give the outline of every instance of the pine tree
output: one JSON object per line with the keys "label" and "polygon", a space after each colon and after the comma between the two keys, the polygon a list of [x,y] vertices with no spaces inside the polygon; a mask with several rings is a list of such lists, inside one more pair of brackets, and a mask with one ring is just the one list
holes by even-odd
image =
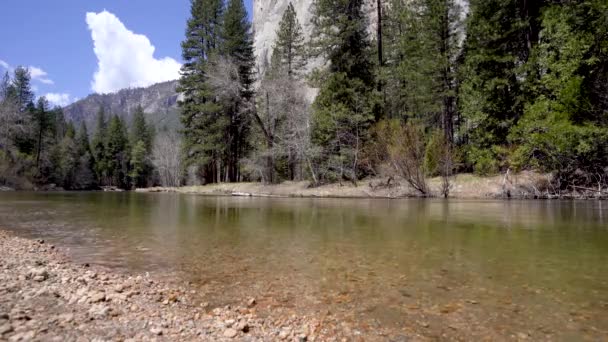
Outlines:
{"label": "pine tree", "polygon": [[[601,115],[601,103],[589,89],[589,81],[594,79],[594,73],[601,70],[601,55],[597,53],[598,43],[608,47],[608,38],[605,27],[588,24],[607,19],[607,5],[594,7],[602,2],[587,1],[551,5],[543,9],[541,19],[541,42],[532,50],[529,69],[541,71],[537,80],[532,84],[533,96],[525,107],[523,116],[510,132],[510,142],[515,144],[517,148],[511,160],[513,166],[520,168],[531,166],[546,172],[554,172],[558,181],[558,186],[565,187],[579,183],[596,186],[598,178],[600,184],[608,161],[608,128],[605,114]],[[599,72],[605,84],[608,80],[608,74]],[[600,63],[600,69],[595,69]]]}
{"label": "pine tree", "polygon": [[357,78],[367,85],[374,87],[373,66],[370,59],[372,54],[370,50],[370,43],[367,31],[368,23],[363,8],[363,0],[316,0],[313,5],[313,11],[314,15],[312,21],[314,25],[312,46],[315,54],[323,56],[330,63],[329,72],[334,73],[344,73],[348,79]]}
{"label": "pine tree", "polygon": [[106,149],[107,125],[107,121],[104,108],[100,107],[97,114],[96,121],[96,131],[91,142],[92,148],[92,157],[94,160],[94,170],[100,185],[106,185],[108,182],[108,167]]}
{"label": "pine tree", "polygon": [[95,185],[94,166],[94,161],[92,154],[87,127],[84,121],[82,121],[76,135],[75,140],[76,148],[78,156],[78,164],[74,181],[74,183],[70,188],[77,189],[90,189]]}
{"label": "pine tree", "polygon": [[144,145],[146,153],[150,153],[152,149],[153,138],[154,134],[154,130],[153,126],[149,125],[146,121],[143,109],[140,105],[136,109],[132,119],[131,130],[129,139],[133,147],[137,142],[142,141]]}
{"label": "pine tree", "polygon": [[91,154],[91,149],[88,132],[86,124],[84,121],[81,121],[76,137],[76,142],[78,149],[80,155],[84,155],[86,153]]}
{"label": "pine tree", "polygon": [[108,177],[110,181],[110,185],[125,188],[128,182],[127,175],[129,163],[129,148],[126,128],[122,119],[115,114],[110,120],[107,128],[106,147],[106,157]]}
{"label": "pine tree", "polygon": [[302,28],[297,18],[297,14],[292,3],[290,1],[283,15],[276,32],[277,36],[273,46],[271,66],[271,72],[280,72],[285,71],[289,77],[299,77],[304,70],[307,58],[305,48],[305,43]]}
{"label": "pine tree", "polygon": [[181,43],[184,62],[181,73],[178,90],[184,94],[184,100],[179,102],[181,110],[181,121],[184,127],[182,132],[183,138],[182,144],[184,163],[185,167],[195,166],[203,170],[205,182],[220,182],[221,160],[225,150],[224,135],[228,123],[221,111],[221,106],[215,101],[215,97],[207,79],[207,70],[212,57],[217,56],[221,39],[222,21],[224,8],[222,0],[193,0],[191,6],[191,16],[188,21],[185,40]]}
{"label": "pine tree", "polygon": [[29,108],[33,108],[34,94],[31,88],[31,77],[28,69],[23,67],[17,67],[14,71],[14,75],[11,87],[13,94],[17,100],[18,105],[21,112],[25,112]]}
{"label": "pine tree", "polygon": [[442,127],[447,141],[453,141],[453,125],[456,109],[456,95],[458,59],[460,51],[461,29],[461,9],[454,0],[415,0],[405,3],[397,2],[392,16],[393,23],[398,29],[388,30],[389,51],[387,88],[388,102],[387,109],[391,111],[391,116],[420,121],[428,128]]}
{"label": "pine tree", "polygon": [[313,45],[318,53],[325,55],[330,64],[318,95],[313,105],[312,127],[313,143],[320,145],[323,151],[319,162],[324,168],[325,179],[348,179],[354,182],[361,176],[361,169],[359,164],[362,147],[368,138],[369,125],[379,116],[375,91],[375,82],[371,57],[371,46],[367,36],[367,21],[364,13],[362,0],[316,0],[314,4],[314,18]]}
{"label": "pine tree", "polygon": [[227,59],[229,63],[234,63],[238,70],[238,80],[240,84],[240,88],[238,96],[232,99],[231,103],[225,104],[223,109],[227,117],[228,125],[226,133],[228,148],[226,155],[227,179],[232,182],[240,180],[240,159],[245,156],[249,148],[248,143],[248,136],[250,131],[253,94],[253,69],[255,61],[253,51],[253,42],[250,24],[248,20],[246,9],[242,0],[229,0],[223,20],[222,42],[221,51],[223,57]]}
{"label": "pine tree", "polygon": [[466,122],[463,133],[468,141],[468,159],[476,169],[497,169],[502,147],[506,145],[509,132],[523,114],[525,99],[523,80],[527,77],[521,67],[526,62],[534,42],[526,37],[531,37],[528,22],[535,22],[535,18],[528,18],[524,15],[526,6],[519,6],[519,0],[478,0],[470,2],[470,12],[467,27],[467,38],[464,44],[464,64],[462,70],[463,79],[460,88],[460,109]]}
{"label": "pine tree", "polygon": [[147,173],[148,165],[147,159],[146,155],[148,154],[145,144],[142,140],[138,140],[131,150],[130,159],[130,168],[129,177],[131,178],[133,187],[145,186],[145,178]]}
{"label": "pine tree", "polygon": [[40,159],[43,152],[44,144],[44,140],[49,130],[54,123],[51,118],[51,114],[48,109],[49,105],[45,97],[40,97],[37,102],[36,107],[32,114],[33,118],[33,123],[35,127],[35,131],[36,151],[36,166],[39,170],[40,166]]}

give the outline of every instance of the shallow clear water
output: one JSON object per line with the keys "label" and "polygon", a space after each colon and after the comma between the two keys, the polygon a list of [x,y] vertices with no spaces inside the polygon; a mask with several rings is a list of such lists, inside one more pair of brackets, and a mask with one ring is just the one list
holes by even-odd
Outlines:
{"label": "shallow clear water", "polygon": [[591,201],[529,201],[298,199],[208,197],[192,195],[117,193],[0,193],[0,225],[28,236],[41,237],[70,248],[74,260],[125,270],[148,271],[175,281],[190,281],[200,289],[201,299],[217,305],[241,302],[248,297],[256,297],[261,308],[287,310],[301,314],[329,314],[365,334],[378,328],[436,338],[519,338],[571,340],[590,339],[608,339],[608,203]]}

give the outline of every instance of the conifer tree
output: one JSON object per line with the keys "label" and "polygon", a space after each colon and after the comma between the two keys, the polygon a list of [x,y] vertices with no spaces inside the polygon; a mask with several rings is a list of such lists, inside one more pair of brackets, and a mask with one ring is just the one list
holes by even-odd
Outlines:
{"label": "conifer tree", "polygon": [[100,106],[96,119],[96,131],[93,137],[91,145],[92,145],[92,156],[94,160],[95,167],[93,167],[100,185],[104,185],[108,183],[108,167],[106,149],[107,121],[104,108]]}
{"label": "conifer tree", "polygon": [[80,155],[84,155],[86,153],[91,154],[91,149],[88,132],[86,124],[84,121],[82,121],[78,130],[76,137],[76,142],[78,146],[79,153]]}
{"label": "conifer tree", "polygon": [[113,115],[108,124],[106,142],[106,158],[108,177],[111,185],[123,188],[127,186],[128,181],[127,176],[129,164],[129,148],[126,127],[122,119],[116,115]]}
{"label": "conifer tree", "polygon": [[477,170],[490,170],[497,171],[501,148],[506,145],[509,132],[523,114],[525,97],[523,81],[526,77],[521,66],[525,63],[535,42],[528,39],[526,22],[534,22],[535,18],[525,18],[517,0],[476,0],[470,2],[470,12],[467,27],[467,38],[464,44],[464,64],[462,68],[463,81],[460,87],[460,109],[466,122],[463,133],[468,142],[468,158]]}
{"label": "conifer tree", "polygon": [[312,141],[323,149],[319,163],[323,165],[325,178],[339,180],[348,179],[354,182],[361,176],[360,161],[362,147],[367,139],[369,126],[379,115],[375,93],[375,81],[370,58],[372,54],[367,34],[367,21],[364,13],[362,0],[316,0],[314,4],[314,27],[312,44],[317,53],[325,56],[329,63],[320,91],[313,105],[312,128]]}
{"label": "conifer tree", "polygon": [[28,69],[23,67],[17,67],[14,71],[14,75],[11,87],[12,95],[16,98],[19,109],[21,112],[25,112],[29,108],[33,108],[34,94],[31,88],[31,78],[30,73]]}
{"label": "conifer tree", "polygon": [[142,107],[138,106],[136,109],[132,119],[131,130],[129,139],[133,146],[139,141],[143,142],[146,152],[150,153],[152,149],[153,140],[154,132],[154,127],[146,122],[145,115]]}
{"label": "conifer tree", "polygon": [[94,166],[94,161],[92,155],[87,127],[84,121],[82,121],[76,134],[75,141],[78,157],[78,163],[74,183],[71,188],[76,189],[90,189],[95,185]]}
{"label": "conifer tree", "polygon": [[35,126],[36,155],[36,167],[39,168],[40,166],[40,159],[43,152],[44,144],[44,140],[51,126],[54,122],[51,118],[51,114],[49,110],[49,106],[48,102],[45,97],[40,97],[37,102],[36,107],[32,114],[33,118],[33,123]]}
{"label": "conifer tree", "polygon": [[297,14],[292,3],[293,2],[289,2],[288,6],[283,15],[276,32],[277,36],[273,46],[271,66],[271,72],[286,72],[289,77],[300,77],[306,64],[307,58],[305,48],[305,43],[302,28],[297,18]]}
{"label": "conifer tree", "polygon": [[181,111],[181,121],[184,127],[182,132],[183,138],[182,144],[184,164],[185,168],[193,166],[199,168],[204,175],[205,182],[220,182],[220,173],[222,169],[221,160],[225,150],[224,133],[229,122],[225,118],[208,82],[207,72],[211,58],[217,56],[221,39],[222,22],[224,7],[222,0],[193,0],[191,4],[191,16],[188,20],[185,40],[181,43],[184,62],[182,67],[178,90],[184,94],[184,98],[179,104]]}
{"label": "conifer tree", "polygon": [[248,137],[250,129],[253,106],[253,84],[254,80],[253,69],[255,61],[253,51],[253,41],[251,27],[244,4],[242,0],[229,0],[223,20],[221,55],[231,63],[235,64],[238,70],[238,81],[240,85],[239,94],[227,103],[224,104],[224,112],[227,116],[228,127],[226,133],[228,149],[226,155],[227,179],[232,182],[240,180],[240,159],[245,156],[249,149]]}

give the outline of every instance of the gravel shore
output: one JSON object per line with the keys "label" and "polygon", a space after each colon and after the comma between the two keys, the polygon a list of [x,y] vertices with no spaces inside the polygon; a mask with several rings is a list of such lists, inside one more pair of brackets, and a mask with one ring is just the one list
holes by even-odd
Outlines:
{"label": "gravel shore", "polygon": [[356,336],[346,335],[332,325],[324,324],[323,320],[309,317],[259,317],[254,298],[244,298],[242,306],[214,308],[195,300],[195,289],[187,287],[173,287],[147,275],[126,275],[86,265],[75,265],[62,250],[42,240],[35,241],[15,236],[0,230],[0,341],[97,341],[202,340],[225,341],[239,340],[250,341],[326,341],[357,340]]}

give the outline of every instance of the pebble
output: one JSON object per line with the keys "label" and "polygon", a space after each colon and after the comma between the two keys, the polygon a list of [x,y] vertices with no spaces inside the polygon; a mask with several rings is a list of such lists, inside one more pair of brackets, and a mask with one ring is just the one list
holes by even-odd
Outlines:
{"label": "pebble", "polygon": [[0,326],[0,336],[13,331],[13,327],[8,323],[1,325]]}
{"label": "pebble", "polygon": [[140,276],[125,276],[100,270],[95,266],[71,264],[65,260],[60,247],[51,253],[46,244],[43,248],[29,240],[9,236],[0,229],[0,250],[4,251],[0,263],[0,341],[62,341],[67,336],[79,336],[75,341],[148,340],[161,339],[157,336],[174,340],[218,340],[244,337],[248,340],[276,340],[280,330],[286,339],[297,341],[334,340],[341,335],[327,326],[321,331],[304,339],[294,334],[305,332],[294,328],[298,326],[313,326],[310,318],[291,316],[278,312],[272,316],[285,318],[278,324],[277,320],[258,318],[252,306],[257,305],[255,298],[245,296],[239,300],[243,306],[212,307],[209,303],[196,304],[194,297],[206,295],[189,287],[193,284],[178,288],[173,283],[155,280]]}
{"label": "pebble", "polygon": [[30,277],[32,277],[32,279],[36,281],[41,282],[47,279],[49,275],[45,268],[31,268],[29,272]]}
{"label": "pebble", "polygon": [[150,329],[150,332],[155,335],[159,336],[163,334],[163,330],[159,328],[154,328],[154,327]]}
{"label": "pebble", "polygon": [[100,291],[96,291],[89,294],[89,302],[92,303],[97,303],[105,301],[106,299],[105,293],[104,293]]}
{"label": "pebble", "polygon": [[104,318],[109,314],[110,308],[102,304],[96,304],[91,307],[88,312],[90,317],[98,319],[100,318]]}
{"label": "pebble", "polygon": [[228,338],[232,338],[236,337],[238,333],[235,329],[229,328],[224,331],[223,336]]}

